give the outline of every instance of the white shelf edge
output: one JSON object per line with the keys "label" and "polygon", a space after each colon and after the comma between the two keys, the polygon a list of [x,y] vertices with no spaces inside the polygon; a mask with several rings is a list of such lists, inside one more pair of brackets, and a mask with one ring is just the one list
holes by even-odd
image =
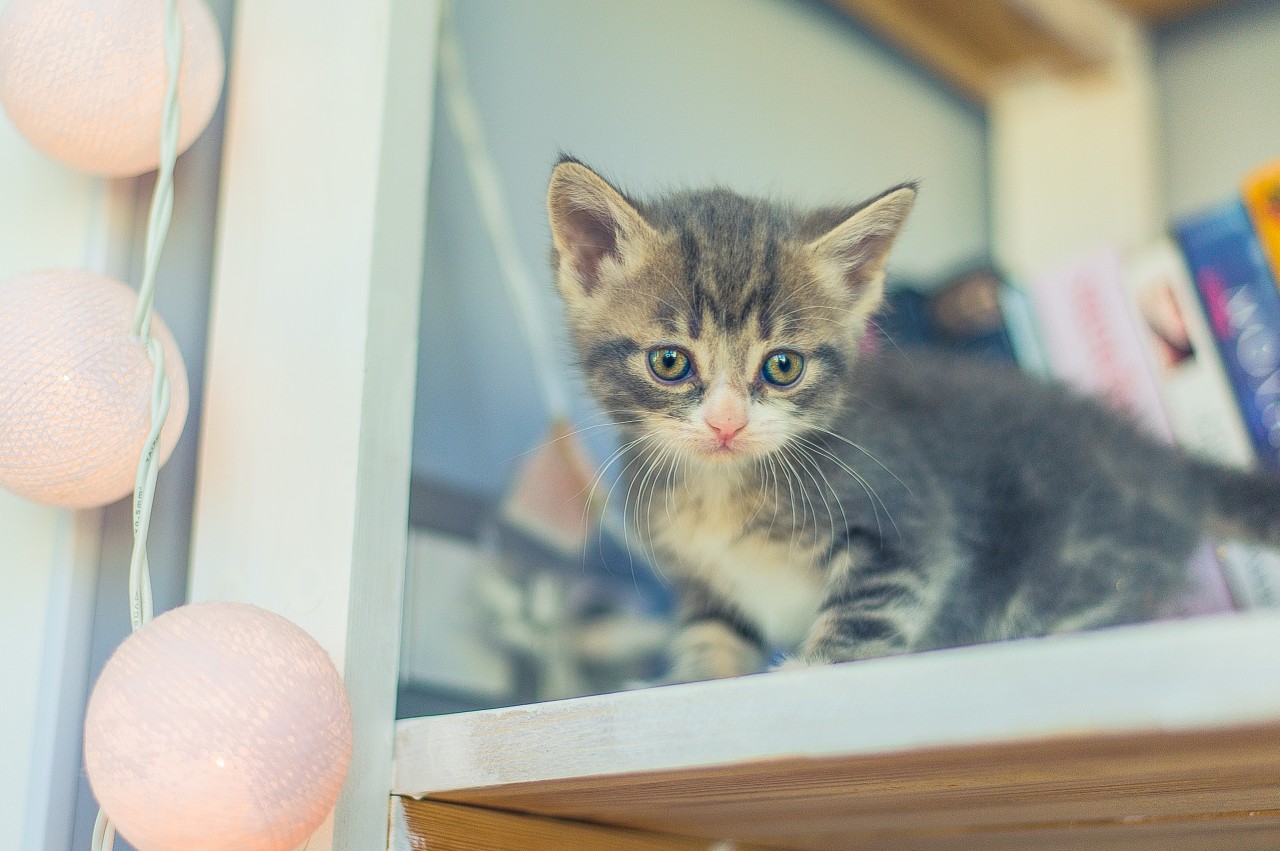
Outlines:
{"label": "white shelf edge", "polygon": [[984,746],[1081,736],[1187,732],[1280,723],[1280,611],[1169,621],[1081,634],[984,645],[839,665],[603,695],[510,708],[398,721],[393,793],[413,797],[509,784],[721,766],[795,757],[871,756],[948,747]]}

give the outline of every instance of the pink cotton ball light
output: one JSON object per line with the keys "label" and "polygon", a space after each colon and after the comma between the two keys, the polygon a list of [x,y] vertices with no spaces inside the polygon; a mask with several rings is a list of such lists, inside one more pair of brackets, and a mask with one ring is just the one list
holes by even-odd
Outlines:
{"label": "pink cotton ball light", "polygon": [[[143,344],[130,333],[138,296],[133,289],[114,279],[82,270],[56,269],[24,274],[0,284],[0,486],[37,503],[82,509],[109,504],[133,492],[137,465],[151,425],[151,403],[154,369]],[[188,386],[185,367],[176,342],[159,317],[152,318],[151,334],[160,342],[171,387],[170,409],[159,442],[160,461],[167,459],[180,437],[188,409]]]}
{"label": "pink cotton ball light", "polygon": [[201,603],[177,608],[156,618],[126,640],[108,661],[91,695],[85,723],[85,762],[93,792],[120,834],[142,851],[293,851],[317,829],[334,806],[349,766],[352,750],[351,715],[342,680],[325,650],[302,629],[281,616],[240,603]]}
{"label": "pink cotton ball light", "polygon": [[[164,44],[165,3],[161,0],[9,0],[0,13],[0,99],[17,129],[34,145],[49,156],[77,170],[110,177],[134,176],[157,169],[160,157],[159,139],[167,73]],[[225,68],[220,34],[210,11],[201,0],[177,0],[184,38],[178,97],[181,110],[178,151],[184,151],[206,127],[219,100]]]}

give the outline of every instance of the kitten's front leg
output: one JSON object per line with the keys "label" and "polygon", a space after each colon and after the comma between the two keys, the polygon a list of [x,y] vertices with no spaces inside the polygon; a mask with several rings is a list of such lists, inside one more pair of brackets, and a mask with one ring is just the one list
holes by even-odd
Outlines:
{"label": "kitten's front leg", "polygon": [[836,547],[829,564],[829,572],[818,614],[799,653],[782,666],[788,667],[839,662],[897,654],[919,649],[922,636],[936,614],[937,596],[923,559],[881,541],[869,533],[850,532]]}
{"label": "kitten's front leg", "polygon": [[693,581],[680,582],[679,628],[671,644],[672,667],[666,678],[668,682],[688,682],[737,676],[761,671],[765,658],[764,640],[760,629],[749,621],[733,603],[704,583]]}

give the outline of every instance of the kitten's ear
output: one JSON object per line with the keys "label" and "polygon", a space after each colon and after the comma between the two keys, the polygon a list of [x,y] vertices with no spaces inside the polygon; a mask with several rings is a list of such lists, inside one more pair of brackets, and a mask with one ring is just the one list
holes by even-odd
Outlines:
{"label": "kitten's ear", "polygon": [[861,309],[869,312],[877,306],[883,294],[886,264],[890,250],[913,206],[916,196],[916,187],[911,183],[891,189],[855,210],[809,244],[822,274],[854,294]]}
{"label": "kitten's ear", "polygon": [[557,277],[563,296],[571,298],[583,293],[590,295],[641,252],[643,244],[654,230],[622,194],[589,168],[572,159],[564,159],[553,170],[548,190],[547,204],[558,272]]}

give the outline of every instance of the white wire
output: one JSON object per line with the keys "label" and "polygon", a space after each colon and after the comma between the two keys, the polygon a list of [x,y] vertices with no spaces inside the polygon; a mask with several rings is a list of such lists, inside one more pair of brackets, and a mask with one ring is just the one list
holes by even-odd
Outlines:
{"label": "white wire", "polygon": [[95,823],[93,833],[93,848],[97,851],[113,851],[115,835],[115,830],[102,810],[99,810]]}
{"label": "white wire", "polygon": [[174,200],[173,184],[180,125],[179,78],[183,49],[182,21],[176,7],[176,0],[166,0],[165,51],[168,76],[162,115],[159,170],[150,208],[146,235],[144,272],[139,289],[139,298],[133,321],[133,334],[145,342],[149,337],[157,269],[162,248],[168,233]]}
{"label": "white wire", "polygon": [[440,75],[446,110],[451,126],[461,145],[472,188],[502,276],[530,350],[532,367],[548,412],[553,419],[569,419],[569,394],[549,331],[549,324],[541,311],[537,285],[519,249],[498,170],[489,151],[473,97],[468,87],[462,50],[456,32],[451,4],[445,4],[440,39]]}
{"label": "white wire", "polygon": [[[147,225],[144,270],[131,332],[146,349],[153,366],[153,380],[151,398],[151,427],[143,446],[136,475],[133,508],[134,541],[129,574],[130,615],[132,630],[136,631],[153,618],[153,604],[146,543],[154,500],[156,481],[160,464],[158,449],[159,438],[169,411],[171,389],[165,366],[163,348],[150,334],[155,288],[159,258],[168,232],[173,206],[173,176],[177,153],[180,112],[178,100],[178,86],[183,47],[182,23],[175,0],[167,0],[164,31],[167,83],[162,113],[159,168]],[[99,809],[92,838],[92,851],[113,851],[116,830],[103,810]]]}

